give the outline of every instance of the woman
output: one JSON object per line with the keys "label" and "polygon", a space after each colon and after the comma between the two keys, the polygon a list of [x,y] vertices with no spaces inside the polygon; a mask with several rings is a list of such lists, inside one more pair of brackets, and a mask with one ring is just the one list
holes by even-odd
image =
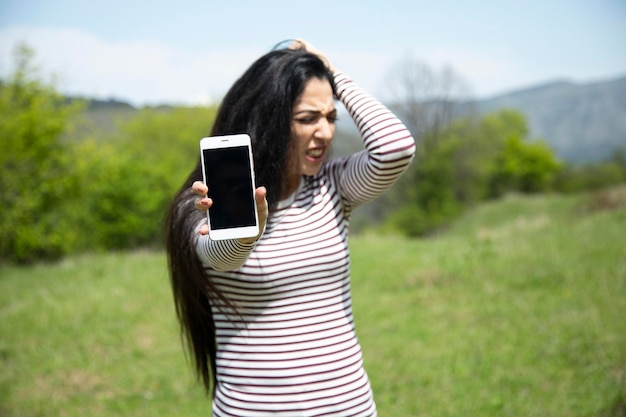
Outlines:
{"label": "woman", "polygon": [[[258,190],[256,196],[262,232],[254,239],[214,241],[209,238],[205,212],[211,205],[198,163],[173,202],[167,217],[167,244],[171,277],[178,316],[198,373],[208,391],[213,386],[213,416],[225,416],[376,415],[376,409],[355,331],[351,306],[348,232],[351,213],[356,207],[374,199],[388,189],[407,168],[414,155],[415,143],[409,131],[387,108],[369,96],[306,41],[296,40],[287,49],[275,50],[259,58],[232,87],[223,100],[211,133],[215,135],[246,132],[252,137]],[[362,135],[365,150],[344,158],[326,160],[334,136],[337,113],[335,97],[344,104]]]}

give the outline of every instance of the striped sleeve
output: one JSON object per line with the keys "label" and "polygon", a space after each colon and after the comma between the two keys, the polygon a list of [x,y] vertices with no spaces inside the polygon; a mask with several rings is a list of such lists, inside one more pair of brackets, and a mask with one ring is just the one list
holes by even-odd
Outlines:
{"label": "striped sleeve", "polygon": [[338,98],[344,105],[353,119],[362,137],[365,149],[347,158],[344,162],[340,183],[340,187],[343,198],[349,202],[356,205],[362,204],[372,200],[384,193],[402,174],[408,167],[415,155],[415,142],[411,134],[404,124],[384,105],[369,95],[343,73],[337,72],[335,78]]}
{"label": "striped sleeve", "polygon": [[245,262],[254,248],[256,243],[249,244],[243,243],[236,239],[230,240],[211,240],[208,235],[200,235],[196,230],[196,252],[201,262],[206,266],[218,271],[233,271],[239,269]]}

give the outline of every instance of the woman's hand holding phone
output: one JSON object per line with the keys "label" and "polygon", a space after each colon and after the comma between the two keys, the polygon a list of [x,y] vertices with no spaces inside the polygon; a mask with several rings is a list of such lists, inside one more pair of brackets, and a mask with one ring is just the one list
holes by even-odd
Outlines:
{"label": "woman's hand holding phone", "polygon": [[[238,239],[243,243],[252,243],[260,238],[265,228],[268,215],[268,204],[266,198],[266,188],[262,186],[255,189],[255,199],[256,201],[260,232],[258,236],[252,238]],[[213,203],[211,199],[207,197],[208,192],[208,188],[202,181],[195,181],[192,185],[192,189],[194,193],[200,197],[195,200],[195,206],[198,210],[205,211],[209,209]],[[199,231],[200,235],[207,235],[209,232],[208,222],[202,225]]]}
{"label": "woman's hand holding phone", "polygon": [[[212,204],[212,200],[207,197],[208,192],[208,188],[203,182],[199,181],[195,181],[192,185],[192,189],[193,193],[200,197],[195,200],[195,206],[198,210],[205,211],[209,209]],[[207,235],[209,232],[208,221],[202,225],[199,231],[200,235]]]}

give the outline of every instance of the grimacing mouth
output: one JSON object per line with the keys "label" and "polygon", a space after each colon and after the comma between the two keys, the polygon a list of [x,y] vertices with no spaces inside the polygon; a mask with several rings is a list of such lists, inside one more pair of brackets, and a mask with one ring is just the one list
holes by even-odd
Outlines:
{"label": "grimacing mouth", "polygon": [[324,153],[325,152],[325,148],[311,148],[313,149],[308,149],[306,152],[307,155],[312,157],[317,158],[321,157]]}

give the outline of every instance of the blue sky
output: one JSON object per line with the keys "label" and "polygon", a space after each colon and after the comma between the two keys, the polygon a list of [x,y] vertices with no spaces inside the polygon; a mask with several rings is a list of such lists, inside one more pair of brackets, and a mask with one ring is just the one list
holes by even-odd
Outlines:
{"label": "blue sky", "polygon": [[337,66],[375,95],[385,96],[392,67],[407,57],[427,65],[437,72],[448,65],[467,83],[473,96],[484,97],[557,79],[586,82],[608,79],[626,75],[626,0],[435,1],[431,0],[333,1],[320,0],[301,2],[274,1],[196,0],[174,2],[118,0],[92,2],[81,0],[0,0],[0,75],[5,76],[11,69],[13,49],[18,42],[25,42],[35,49],[37,62],[45,72],[56,76],[59,89],[67,93],[127,100],[137,105],[163,103],[204,103],[217,99],[252,61],[282,40],[297,37],[305,38],[324,51]]}

